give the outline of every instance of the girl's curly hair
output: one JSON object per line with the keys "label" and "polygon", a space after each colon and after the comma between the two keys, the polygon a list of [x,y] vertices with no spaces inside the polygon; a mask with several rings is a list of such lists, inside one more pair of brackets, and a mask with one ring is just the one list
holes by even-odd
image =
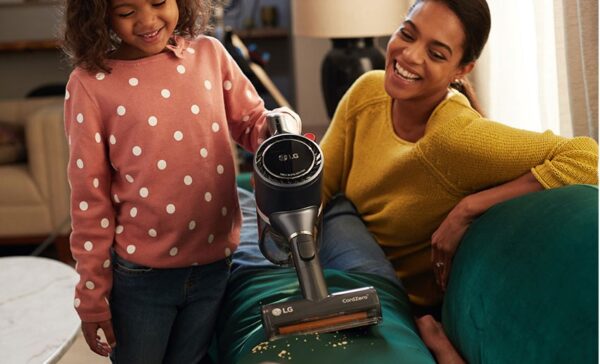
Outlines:
{"label": "girl's curly hair", "polygon": [[[62,49],[68,57],[71,64],[75,67],[80,67],[91,72],[101,70],[111,72],[105,61],[109,52],[119,46],[119,40],[115,33],[111,30],[109,14],[110,8],[110,0],[66,0],[64,15]],[[176,0],[179,11],[179,19],[174,34],[189,38],[193,38],[206,31],[209,27],[212,5],[212,0]]]}

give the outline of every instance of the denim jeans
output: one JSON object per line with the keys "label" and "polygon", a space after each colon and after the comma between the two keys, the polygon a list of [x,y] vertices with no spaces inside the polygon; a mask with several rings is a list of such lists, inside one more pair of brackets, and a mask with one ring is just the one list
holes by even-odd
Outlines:
{"label": "denim jeans", "polygon": [[[319,256],[322,268],[335,269],[350,272],[358,272],[374,274],[386,278],[401,287],[401,284],[397,277],[394,269],[375,239],[369,232],[353,204],[342,195],[337,195],[326,207],[323,218],[322,235],[320,242]],[[238,188],[238,194],[243,217],[240,245],[233,255],[232,274],[236,274],[240,271],[250,268],[275,268],[279,267],[265,259],[258,247],[258,231],[254,196],[249,192]]]}
{"label": "denim jeans", "polygon": [[229,274],[229,261],[223,260],[209,264],[183,268],[169,269],[155,269],[142,266],[129,262],[115,254],[113,269],[113,286],[110,299],[113,326],[117,344],[111,355],[111,362],[120,364],[185,363],[199,363],[206,354],[213,331],[220,303],[224,294]]}

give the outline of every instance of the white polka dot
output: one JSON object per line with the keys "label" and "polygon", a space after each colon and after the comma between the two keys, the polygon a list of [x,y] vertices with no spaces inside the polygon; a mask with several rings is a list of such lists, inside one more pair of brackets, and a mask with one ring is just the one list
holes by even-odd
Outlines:
{"label": "white polka dot", "polygon": [[170,97],[171,95],[170,91],[168,89],[165,89],[161,90],[161,96],[166,99]]}
{"label": "white polka dot", "polygon": [[138,156],[140,156],[142,153],[142,151],[141,147],[138,146],[134,146],[132,149],[132,151],[133,155]]}
{"label": "white polka dot", "polygon": [[206,201],[209,202],[212,200],[212,194],[210,192],[206,192],[204,196]]}
{"label": "white polka dot", "polygon": [[178,251],[178,248],[176,247],[174,247],[170,249],[169,253],[172,257],[173,256],[177,255]]}
{"label": "white polka dot", "polygon": [[131,86],[137,86],[139,82],[140,81],[136,78],[130,78],[129,81],[128,81]]}
{"label": "white polka dot", "polygon": [[221,212],[222,216],[226,216],[228,211],[227,212],[227,208],[226,207],[222,207]]}
{"label": "white polka dot", "polygon": [[208,156],[208,152],[206,148],[202,148],[200,151],[200,155],[204,158],[206,158]]}
{"label": "white polka dot", "polygon": [[156,237],[157,235],[157,231],[154,229],[149,229],[148,231],[148,235],[151,237]]}
{"label": "white polka dot", "polygon": [[211,233],[208,237],[208,243],[211,244],[212,244],[212,243],[214,240],[214,235],[212,234]]}
{"label": "white polka dot", "polygon": [[70,96],[70,94],[68,90],[66,90],[65,95],[65,100],[69,100]]}
{"label": "white polka dot", "polygon": [[91,281],[86,281],[85,285],[87,289],[93,290],[95,288],[95,284]]}
{"label": "white polka dot", "polygon": [[142,187],[141,189],[140,187],[139,193],[142,198],[147,198],[149,194],[149,192],[148,188],[144,187]]}
{"label": "white polka dot", "polygon": [[250,127],[247,127],[245,130],[245,134],[249,134],[251,130]]}
{"label": "white polka dot", "polygon": [[130,215],[133,219],[134,218],[137,216],[138,212],[137,208],[136,207],[132,207],[130,210]]}
{"label": "white polka dot", "polygon": [[224,252],[226,257],[229,257],[231,255],[231,251],[230,248],[225,248],[225,251]]}
{"label": "white polka dot", "polygon": [[103,264],[104,269],[105,268],[109,268],[111,264],[111,263],[110,259],[106,259]]}
{"label": "white polka dot", "polygon": [[109,140],[110,144],[112,144],[112,145],[116,144],[116,137],[114,135],[110,135]]}
{"label": "white polka dot", "polygon": [[164,160],[159,160],[157,163],[157,168],[160,170],[162,170],[166,169],[167,165],[166,161]]}
{"label": "white polka dot", "polygon": [[75,298],[74,303],[74,307],[77,308],[80,306],[81,302],[82,301],[78,298]]}
{"label": "white polka dot", "polygon": [[176,68],[178,73],[183,74],[186,72],[186,68],[182,65],[178,65]]}
{"label": "white polka dot", "polygon": [[245,93],[248,98],[252,98],[253,96],[252,92],[250,90],[246,90],[246,91]]}
{"label": "white polka dot", "polygon": [[258,137],[257,142],[259,145],[263,143],[264,141],[264,139],[263,138],[259,138]]}
{"label": "white polka dot", "polygon": [[200,264],[198,262],[194,262],[193,264],[192,262],[192,266],[196,266]]}
{"label": "white polka dot", "polygon": [[188,225],[189,230],[194,230],[196,227],[196,222],[193,220],[191,220]]}
{"label": "white polka dot", "polygon": [[127,174],[125,176],[126,180],[130,183],[133,183],[134,182],[134,178],[131,175]]}
{"label": "white polka dot", "polygon": [[209,80],[205,80],[204,82],[204,86],[207,90],[211,90],[212,88],[212,84]]}
{"label": "white polka dot", "polygon": [[194,114],[199,114],[200,110],[199,106],[195,104],[191,106],[191,112]]}
{"label": "white polka dot", "polygon": [[81,201],[79,205],[79,208],[83,211],[87,211],[88,207],[88,203],[85,201]]}
{"label": "white polka dot", "polygon": [[90,251],[92,251],[93,247],[93,243],[90,241],[86,241],[84,244],[84,249],[89,252]]}
{"label": "white polka dot", "polygon": [[242,119],[242,121],[246,122],[249,121],[250,117],[249,115],[245,115]]}
{"label": "white polka dot", "polygon": [[125,115],[126,111],[126,108],[122,105],[121,105],[117,107],[117,113],[120,117],[121,116]]}
{"label": "white polka dot", "polygon": [[217,168],[217,173],[221,175],[222,174],[224,173],[224,167],[222,165],[218,165]]}
{"label": "white polka dot", "polygon": [[76,162],[77,167],[81,169],[84,168],[84,163],[82,159],[77,159]]}
{"label": "white polka dot", "polygon": [[96,77],[97,80],[103,80],[105,77],[105,73],[101,72],[100,72],[98,73],[97,73],[95,77]]}
{"label": "white polka dot", "polygon": [[82,122],[83,124],[84,118],[84,117],[82,113],[78,113],[80,114],[77,114],[76,118],[77,122],[81,124]]}
{"label": "white polka dot", "polygon": [[228,80],[225,80],[223,84],[224,89],[227,91],[231,90],[232,86],[232,82]]}
{"label": "white polka dot", "polygon": [[124,227],[122,225],[118,225],[115,230],[115,231],[117,235],[121,234],[124,230]]}
{"label": "white polka dot", "polygon": [[115,203],[120,203],[120,200],[117,194],[114,194],[113,198]]}
{"label": "white polka dot", "polygon": [[136,246],[134,245],[128,245],[126,249],[127,253],[129,254],[133,254],[136,250]]}
{"label": "white polka dot", "polygon": [[107,305],[110,305],[109,301],[107,297],[104,297],[104,300]]}
{"label": "white polka dot", "polygon": [[108,228],[110,224],[110,223],[108,218],[103,218],[101,221],[101,227],[104,228]]}
{"label": "white polka dot", "polygon": [[166,209],[167,213],[172,214],[174,213],[176,209],[174,204],[168,204],[166,207]]}
{"label": "white polka dot", "polygon": [[181,131],[177,131],[173,134],[173,138],[177,141],[181,141],[183,138],[183,133]]}
{"label": "white polka dot", "polygon": [[217,122],[213,122],[212,126],[211,127],[213,132],[218,132],[220,128],[219,124]]}
{"label": "white polka dot", "polygon": [[189,186],[190,185],[192,184],[193,180],[191,176],[187,175],[184,178],[184,184]]}
{"label": "white polka dot", "polygon": [[98,178],[94,178],[93,181],[93,187],[98,188],[99,186],[99,180]]}
{"label": "white polka dot", "polygon": [[95,141],[98,143],[102,142],[101,141],[101,137],[100,133],[95,133]]}
{"label": "white polka dot", "polygon": [[151,126],[156,126],[158,121],[156,116],[150,116],[148,119],[148,124]]}
{"label": "white polka dot", "polygon": [[194,49],[190,47],[186,48],[186,51],[191,54],[195,54],[195,49]]}

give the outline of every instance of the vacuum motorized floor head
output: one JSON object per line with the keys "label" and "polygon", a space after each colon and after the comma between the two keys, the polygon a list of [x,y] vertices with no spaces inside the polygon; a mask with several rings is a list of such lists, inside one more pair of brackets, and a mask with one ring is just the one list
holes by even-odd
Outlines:
{"label": "vacuum motorized floor head", "polygon": [[382,320],[381,308],[377,292],[371,287],[329,294],[318,257],[318,246],[321,217],[321,177],[323,166],[322,154],[318,145],[310,139],[283,131],[279,114],[273,114],[267,117],[272,136],[263,142],[255,154],[254,161],[255,190],[259,228],[260,249],[267,259],[282,266],[294,266],[304,299],[264,305],[262,311],[263,326],[269,339],[291,334],[328,332],[360,326],[376,324]]}

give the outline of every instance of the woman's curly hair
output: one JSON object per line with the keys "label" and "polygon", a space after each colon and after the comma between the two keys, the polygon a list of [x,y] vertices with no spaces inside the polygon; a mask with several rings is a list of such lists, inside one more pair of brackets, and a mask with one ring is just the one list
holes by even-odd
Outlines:
{"label": "woman's curly hair", "polygon": [[[80,67],[91,72],[101,70],[111,72],[106,63],[107,54],[112,50],[117,48],[120,42],[115,33],[111,30],[109,13],[111,0],[66,0],[64,15],[64,23],[62,47],[70,62],[75,67]],[[212,0],[176,0],[179,11],[179,19],[174,34],[188,38],[193,38],[208,30],[212,7]]]}

